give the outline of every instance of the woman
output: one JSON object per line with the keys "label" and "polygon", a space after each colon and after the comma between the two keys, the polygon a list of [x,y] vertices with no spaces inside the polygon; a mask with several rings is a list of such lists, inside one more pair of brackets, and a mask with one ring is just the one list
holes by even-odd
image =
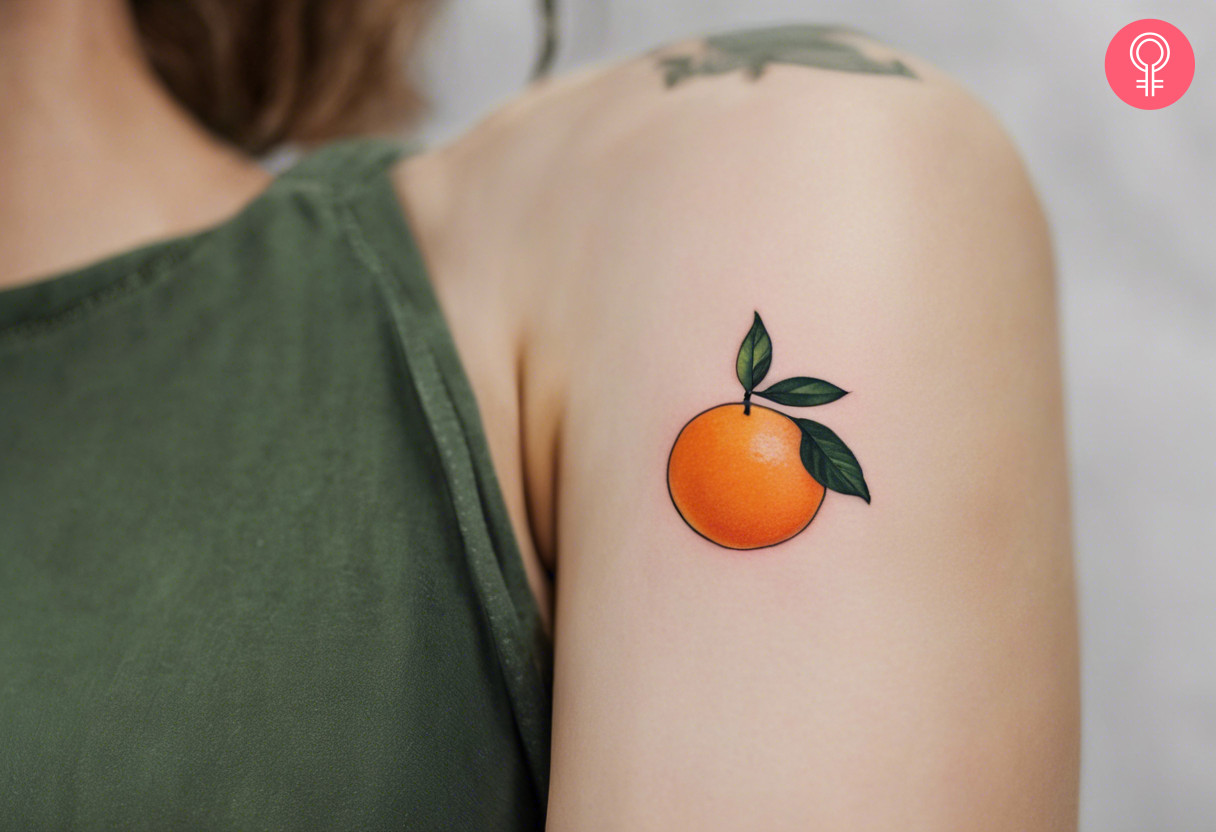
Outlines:
{"label": "woman", "polygon": [[[0,826],[17,829],[928,829],[1057,830],[1074,828],[1077,775],[1077,661],[1051,263],[1044,222],[1016,155],[989,115],[930,65],[848,32],[802,25],[689,40],[624,63],[533,86],[453,143],[409,155],[377,139],[327,140],[380,127],[399,95],[396,43],[418,20],[412,3],[2,0],[0,13],[0,675]],[[320,146],[273,180],[253,157],[287,140]]]}

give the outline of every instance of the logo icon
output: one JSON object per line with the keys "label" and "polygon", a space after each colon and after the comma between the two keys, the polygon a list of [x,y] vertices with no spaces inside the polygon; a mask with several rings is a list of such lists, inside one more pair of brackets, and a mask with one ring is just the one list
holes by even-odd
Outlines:
{"label": "logo icon", "polygon": [[1112,90],[1123,102],[1140,109],[1161,109],[1177,101],[1188,89],[1194,74],[1194,54],[1189,42],[1180,30],[1165,21],[1154,19],[1144,19],[1129,24],[1121,29],[1110,42],[1105,56],[1105,71]]}
{"label": "logo icon", "polygon": [[[1130,50],[1130,57],[1133,65],[1144,72],[1144,78],[1136,82],[1138,88],[1143,89],[1146,96],[1155,96],[1156,90],[1164,86],[1164,81],[1156,77],[1156,73],[1167,64],[1170,56],[1168,43],[1161,35],[1151,32],[1146,32],[1137,36],[1132,42]],[[1151,62],[1140,56],[1140,49],[1147,44],[1156,45],[1157,51],[1156,59]]]}

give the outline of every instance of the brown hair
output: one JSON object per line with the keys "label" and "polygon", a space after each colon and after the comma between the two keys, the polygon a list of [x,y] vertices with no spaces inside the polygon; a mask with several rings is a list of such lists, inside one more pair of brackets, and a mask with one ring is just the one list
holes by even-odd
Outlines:
{"label": "brown hair", "polygon": [[407,77],[405,59],[431,4],[428,0],[130,0],[145,53],[170,92],[210,131],[248,152],[259,153],[284,142],[312,143],[348,134],[387,129],[403,123],[418,110],[423,101]]}

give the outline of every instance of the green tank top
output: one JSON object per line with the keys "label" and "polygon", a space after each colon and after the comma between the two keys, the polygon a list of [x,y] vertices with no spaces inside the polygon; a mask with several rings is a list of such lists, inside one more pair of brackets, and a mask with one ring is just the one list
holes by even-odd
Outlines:
{"label": "green tank top", "polygon": [[495,476],[475,401],[387,171],[403,149],[383,139],[336,142],[304,157],[235,217],[205,231],[151,244],[46,280],[0,292],[0,827],[18,829],[301,829],[528,830],[542,828],[548,775],[550,652]]}

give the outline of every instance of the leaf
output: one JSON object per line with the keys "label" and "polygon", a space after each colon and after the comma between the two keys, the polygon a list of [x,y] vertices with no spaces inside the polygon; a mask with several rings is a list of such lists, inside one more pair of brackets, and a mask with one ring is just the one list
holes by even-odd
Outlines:
{"label": "leaf", "polygon": [[751,328],[741,344],[736,362],[737,376],[746,392],[750,394],[768,372],[772,357],[771,340],[758,314],[754,312],[754,320]]}
{"label": "leaf", "polygon": [[793,419],[803,433],[800,451],[802,461],[807,471],[824,487],[842,494],[858,496],[870,504],[870,494],[859,462],[852,452],[836,434],[824,425],[805,419]]}
{"label": "leaf", "polygon": [[818,379],[806,377],[794,377],[777,382],[765,390],[756,391],[755,395],[762,397],[782,405],[807,407],[830,403],[848,394],[846,391],[828,382]]}

